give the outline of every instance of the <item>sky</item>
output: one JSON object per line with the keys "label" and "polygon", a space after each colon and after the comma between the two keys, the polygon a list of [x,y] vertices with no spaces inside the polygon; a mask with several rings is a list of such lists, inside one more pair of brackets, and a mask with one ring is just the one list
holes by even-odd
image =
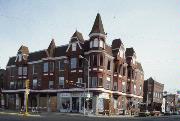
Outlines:
{"label": "sky", "polygon": [[72,35],[76,29],[82,33],[85,39],[89,39],[88,35],[91,29],[97,13],[100,13],[107,37],[106,41],[110,46],[113,39],[120,38],[126,48],[130,47],[134,48],[137,56],[137,60],[141,62],[145,73],[145,79],[152,77],[157,81],[165,84],[165,91],[174,92],[178,89],[180,90],[180,54],[178,54],[180,46],[180,0],[0,0],[0,67],[5,68],[9,58],[17,54],[18,49],[22,45],[28,46],[31,53],[32,52],[47,48],[52,38],[54,38],[57,46],[63,45],[68,43]]}

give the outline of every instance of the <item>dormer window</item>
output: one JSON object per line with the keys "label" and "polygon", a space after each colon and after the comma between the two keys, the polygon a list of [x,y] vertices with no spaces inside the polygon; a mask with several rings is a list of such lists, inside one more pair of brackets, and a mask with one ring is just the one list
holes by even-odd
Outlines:
{"label": "dormer window", "polygon": [[76,51],[76,47],[77,43],[72,43],[72,51]]}

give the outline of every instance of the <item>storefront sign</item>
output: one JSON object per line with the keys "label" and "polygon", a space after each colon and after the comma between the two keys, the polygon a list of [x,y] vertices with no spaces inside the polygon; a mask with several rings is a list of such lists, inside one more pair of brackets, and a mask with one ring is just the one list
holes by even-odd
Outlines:
{"label": "storefront sign", "polygon": [[99,93],[99,98],[109,99],[109,94],[107,93],[101,93],[100,95]]}
{"label": "storefront sign", "polygon": [[59,96],[62,97],[71,97],[71,93],[60,93]]}

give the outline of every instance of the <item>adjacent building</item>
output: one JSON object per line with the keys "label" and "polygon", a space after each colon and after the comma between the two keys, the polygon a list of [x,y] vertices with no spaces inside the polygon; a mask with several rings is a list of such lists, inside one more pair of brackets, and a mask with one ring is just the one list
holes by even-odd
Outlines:
{"label": "adjacent building", "polygon": [[144,89],[143,102],[147,104],[146,107],[148,111],[161,111],[161,107],[163,102],[163,94],[164,84],[162,84],[156,81],[151,77],[150,78],[144,81]]}
{"label": "adjacent building", "polygon": [[[143,101],[143,93],[144,73],[141,64],[137,62],[135,50],[132,48],[125,48],[121,39],[117,39],[113,40],[111,45],[107,45],[107,35],[104,30],[100,14],[97,14],[91,31],[89,34],[89,39],[85,40],[82,34],[76,30],[74,34],[71,37],[67,45],[58,46],[57,47],[53,38],[48,48],[34,52],[30,52],[27,46],[21,46],[18,51],[17,55],[10,58],[7,64],[6,71],[6,87],[2,90],[3,94],[2,96],[5,101],[5,105],[7,108],[20,110],[25,104],[25,80],[29,79],[30,81],[29,107],[37,107],[42,110],[49,111],[72,112],[83,112],[84,107],[90,112],[97,114],[100,113],[107,113],[116,114],[121,112],[126,112],[138,109],[138,104]],[[90,98],[88,101],[84,98],[90,93]]]}
{"label": "adjacent building", "polygon": [[[0,69],[0,94],[2,95],[1,91],[4,87],[5,75],[5,70],[4,69]],[[4,106],[4,102],[3,99],[0,103],[0,105],[1,103],[0,108]],[[1,100],[1,96],[0,98]]]}
{"label": "adjacent building", "polygon": [[178,95],[176,94],[168,94],[166,95],[165,96],[165,111],[168,112],[173,112],[177,111],[178,105]]}

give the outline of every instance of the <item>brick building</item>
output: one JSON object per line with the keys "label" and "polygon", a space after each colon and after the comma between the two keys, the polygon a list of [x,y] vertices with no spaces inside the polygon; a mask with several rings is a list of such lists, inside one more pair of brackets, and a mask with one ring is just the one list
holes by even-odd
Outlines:
{"label": "brick building", "polygon": [[156,81],[151,77],[150,78],[144,81],[144,90],[143,101],[144,103],[148,103],[148,105],[147,109],[150,111],[161,111],[161,108],[163,100],[163,94],[164,84],[162,84]]}
{"label": "brick building", "polygon": [[[18,49],[17,55],[10,58],[7,64],[6,71],[7,76],[6,85],[2,95],[5,100],[6,107],[13,109],[19,109],[25,105],[24,93],[25,91],[25,80],[30,79],[30,84],[29,107],[38,107],[42,110],[50,111],[71,112],[83,112],[84,102],[85,100],[85,108],[94,113],[103,113],[106,111],[109,113],[117,113],[122,110],[126,111],[138,108],[138,103],[142,102],[144,77],[144,73],[141,64],[136,59],[136,54],[133,48],[125,48],[121,40],[117,39],[113,40],[110,47],[106,42],[106,37],[107,35],[104,30],[100,14],[97,14],[93,27],[89,35],[89,39],[85,40],[80,32],[76,31],[69,40],[69,44],[60,46],[56,46],[54,39],[51,42],[48,48],[46,49],[34,52],[29,52],[28,47],[22,46]],[[90,95],[90,100],[86,101],[84,98],[84,90],[86,96],[89,90]]]}

